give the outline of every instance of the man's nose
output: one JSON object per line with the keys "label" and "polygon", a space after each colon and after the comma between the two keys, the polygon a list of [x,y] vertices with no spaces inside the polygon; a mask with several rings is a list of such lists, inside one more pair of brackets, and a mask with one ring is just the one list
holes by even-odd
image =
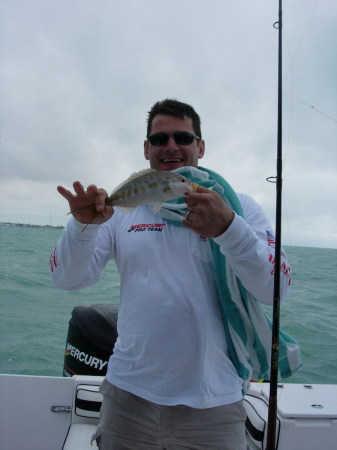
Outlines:
{"label": "man's nose", "polygon": [[178,147],[178,146],[175,141],[173,136],[170,136],[168,141],[166,147],[170,149],[177,149]]}

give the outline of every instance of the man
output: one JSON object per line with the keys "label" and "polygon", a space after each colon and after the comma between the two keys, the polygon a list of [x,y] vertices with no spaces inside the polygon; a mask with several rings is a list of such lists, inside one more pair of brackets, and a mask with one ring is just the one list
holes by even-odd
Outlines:
{"label": "man", "polygon": [[[243,377],[238,367],[224,312],[219,305],[225,295],[217,281],[221,258],[225,257],[230,269],[248,293],[261,302],[271,304],[273,296],[273,247],[270,240],[271,226],[258,205],[249,196],[237,194],[244,219],[237,214],[221,194],[200,185],[197,191],[185,196],[187,211],[180,227],[159,212],[156,216],[146,204],[126,214],[105,205],[106,191],[91,184],[86,191],[80,182],[74,182],[74,194],[60,185],[57,190],[68,201],[74,217],[70,221],[56,248],[57,263],[52,272],[54,283],[62,289],[79,289],[97,282],[101,271],[109,259],[114,258],[119,269],[121,286],[118,325],[118,337],[101,390],[103,397],[100,425],[95,436],[102,450],[111,449],[218,449],[239,450],[245,448],[244,429],[245,413],[242,401]],[[165,171],[188,168],[202,181],[208,174],[198,168],[198,160],[204,156],[205,143],[201,137],[200,118],[190,105],[167,99],[154,105],[149,113],[147,135],[144,145],[144,154],[153,169]],[[281,279],[282,298],[286,295],[289,279],[289,271],[283,269]],[[151,232],[133,232],[138,224],[157,224]],[[92,220],[92,213],[80,208],[94,203],[98,214]],[[225,305],[232,300],[229,292]],[[284,255],[283,266],[288,266]],[[83,225],[90,222],[83,232]],[[225,284],[227,275],[223,274]]]}

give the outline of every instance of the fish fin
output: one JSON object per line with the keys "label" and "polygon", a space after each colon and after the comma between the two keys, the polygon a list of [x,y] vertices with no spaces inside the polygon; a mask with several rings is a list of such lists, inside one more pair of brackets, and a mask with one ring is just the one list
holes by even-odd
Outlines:
{"label": "fish fin", "polygon": [[155,169],[149,168],[148,169],[144,169],[136,172],[132,174],[132,175],[121,183],[112,191],[110,196],[114,195],[118,190],[122,188],[126,185],[139,178],[145,175],[147,175],[152,173],[159,172]]}
{"label": "fish fin", "polygon": [[160,201],[155,203],[154,203],[152,207],[152,210],[153,214],[159,213],[158,212],[162,206],[164,202],[165,201]]}

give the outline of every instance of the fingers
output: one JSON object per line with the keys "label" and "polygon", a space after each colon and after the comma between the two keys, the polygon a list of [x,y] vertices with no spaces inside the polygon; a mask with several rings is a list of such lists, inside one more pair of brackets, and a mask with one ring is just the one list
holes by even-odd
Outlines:
{"label": "fingers", "polygon": [[74,195],[71,191],[67,189],[62,186],[57,186],[57,190],[63,197],[69,201],[75,200],[76,196],[78,200],[87,199],[89,203],[95,203],[96,209],[100,211],[104,209],[105,204],[105,200],[108,196],[107,192],[103,189],[99,188],[95,185],[89,185],[86,191],[83,186],[78,180],[73,183],[73,188],[76,195]]}
{"label": "fingers", "polygon": [[77,181],[73,183],[73,185],[74,189],[78,197],[86,197],[91,200],[90,201],[94,203],[97,211],[102,211],[104,208],[105,204],[105,200],[108,196],[107,192],[103,189],[101,188],[97,188],[97,186],[93,184],[88,186],[86,191],[83,186],[80,182]]}
{"label": "fingers", "polygon": [[83,195],[85,192],[83,185],[78,181],[75,181],[73,184],[74,191],[75,191],[77,195]]}
{"label": "fingers", "polygon": [[200,185],[198,185],[197,190],[194,192],[199,193],[212,193],[213,191],[213,193],[215,192],[210,189],[205,187],[204,187]]}
{"label": "fingers", "polygon": [[211,216],[214,209],[221,207],[224,203],[221,197],[215,192],[201,186],[198,186],[198,190],[185,196],[184,200],[187,206],[188,212],[186,216],[186,220],[192,221],[192,216],[198,216],[196,215],[205,216],[211,214]]}
{"label": "fingers", "polygon": [[76,180],[73,184],[74,193],[62,186],[57,186],[57,191],[69,202],[70,210],[75,218],[80,222],[85,223],[102,223],[109,219],[113,214],[113,207],[105,205],[105,201],[108,196],[107,192],[103,189],[99,188],[95,185],[89,185],[86,190],[82,184]]}
{"label": "fingers", "polygon": [[103,211],[105,206],[105,201],[108,196],[107,192],[103,189],[101,188],[97,188],[96,185],[89,185],[87,189],[87,193],[92,196],[94,197],[94,201],[95,205],[97,211]]}
{"label": "fingers", "polygon": [[[74,194],[69,190],[62,186],[57,186],[57,191],[65,198],[69,201],[75,198]],[[77,195],[78,196],[84,196],[85,194],[85,192],[82,184],[78,181],[77,181],[73,183],[73,187],[75,192]]]}
{"label": "fingers", "polygon": [[200,185],[198,185],[196,191],[193,191],[187,194],[187,198],[188,197],[198,196],[198,194],[214,194],[215,192],[208,188],[206,188]]}
{"label": "fingers", "polygon": [[208,196],[217,196],[219,195],[215,192],[207,188],[198,185],[197,191],[192,192],[187,194],[184,198],[184,200],[187,205],[191,205],[199,203],[205,201],[207,201]]}
{"label": "fingers", "polygon": [[189,193],[184,199],[188,209],[186,215],[183,225],[195,232],[206,237],[216,237],[223,233],[229,226],[233,220],[233,212],[225,203],[221,196],[215,192],[201,186],[199,186],[197,192]]}
{"label": "fingers", "polygon": [[62,186],[57,186],[57,190],[66,200],[70,201],[74,196],[71,192]]}
{"label": "fingers", "polygon": [[187,210],[185,217],[185,221],[188,221],[190,223],[195,223],[198,219],[198,213],[196,213],[191,210]]}

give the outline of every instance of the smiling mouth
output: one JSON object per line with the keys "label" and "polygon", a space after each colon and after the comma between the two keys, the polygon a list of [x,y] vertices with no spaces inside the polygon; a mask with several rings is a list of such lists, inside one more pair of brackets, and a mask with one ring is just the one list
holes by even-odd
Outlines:
{"label": "smiling mouth", "polygon": [[170,163],[179,163],[183,161],[183,159],[173,158],[171,159],[164,159],[160,160],[163,161],[161,162],[165,164]]}

